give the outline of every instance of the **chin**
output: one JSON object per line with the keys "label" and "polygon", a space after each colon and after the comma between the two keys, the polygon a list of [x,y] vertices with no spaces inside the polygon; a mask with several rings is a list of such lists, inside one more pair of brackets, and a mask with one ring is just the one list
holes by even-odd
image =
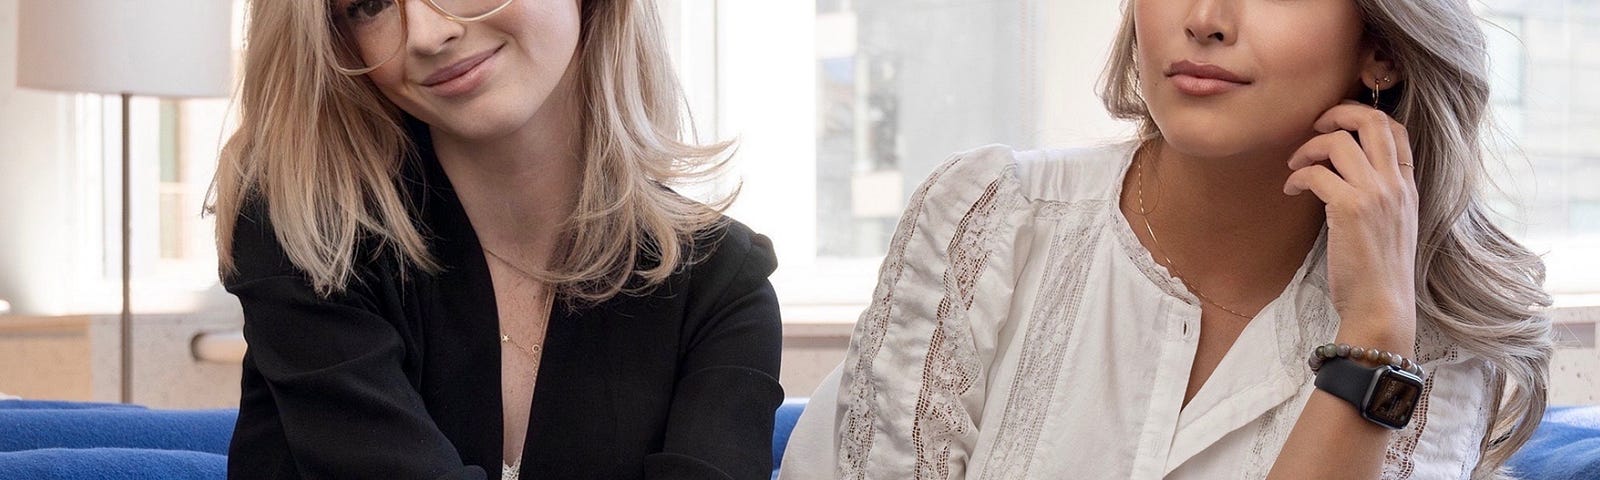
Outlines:
{"label": "chin", "polygon": [[1245,147],[1260,140],[1252,138],[1251,130],[1238,120],[1208,116],[1208,118],[1172,118],[1168,116],[1156,116],[1156,123],[1166,148],[1170,148],[1187,156],[1203,158],[1218,158],[1235,156],[1249,150]]}
{"label": "chin", "polygon": [[427,122],[433,127],[463,140],[486,141],[504,137],[526,126],[531,120],[533,113],[531,108],[520,108],[521,104],[506,102],[485,102],[482,107],[459,108],[435,117],[434,121]]}

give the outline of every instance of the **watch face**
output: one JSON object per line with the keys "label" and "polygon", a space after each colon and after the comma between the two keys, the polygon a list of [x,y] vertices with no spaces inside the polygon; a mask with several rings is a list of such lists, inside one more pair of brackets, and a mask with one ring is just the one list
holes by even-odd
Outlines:
{"label": "watch face", "polygon": [[1408,424],[1422,392],[1422,384],[1419,379],[1403,372],[1388,370],[1378,376],[1370,395],[1365,413],[1368,418],[1395,429],[1402,428]]}

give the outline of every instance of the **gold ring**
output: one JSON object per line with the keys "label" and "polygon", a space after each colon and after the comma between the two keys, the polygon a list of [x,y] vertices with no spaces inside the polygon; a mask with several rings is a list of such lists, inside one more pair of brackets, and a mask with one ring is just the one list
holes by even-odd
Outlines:
{"label": "gold ring", "polygon": [[1410,163],[1404,162],[1400,162],[1399,165],[1402,166],[1414,169],[1414,165]]}

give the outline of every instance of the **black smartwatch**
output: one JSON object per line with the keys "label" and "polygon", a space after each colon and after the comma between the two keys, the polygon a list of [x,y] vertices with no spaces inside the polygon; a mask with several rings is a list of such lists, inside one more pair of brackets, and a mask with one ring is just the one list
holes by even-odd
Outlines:
{"label": "black smartwatch", "polygon": [[1390,429],[1402,429],[1408,425],[1422,394],[1424,380],[1416,375],[1389,365],[1368,367],[1347,358],[1333,358],[1325,361],[1318,371],[1315,382],[1316,387],[1350,403],[1369,421]]}

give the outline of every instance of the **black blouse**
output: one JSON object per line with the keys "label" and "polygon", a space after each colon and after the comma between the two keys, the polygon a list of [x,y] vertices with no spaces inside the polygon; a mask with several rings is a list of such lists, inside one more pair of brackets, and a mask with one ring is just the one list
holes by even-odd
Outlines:
{"label": "black blouse", "polygon": [[[251,203],[239,217],[232,252],[238,270],[222,282],[243,304],[248,352],[244,358],[239,416],[229,453],[229,478],[498,479],[502,462],[502,405],[498,314],[489,271],[473,228],[423,134],[418,155],[407,161],[401,183],[444,271],[435,275],[402,265],[394,254],[369,243],[358,249],[356,276],[345,291],[323,299],[314,293],[305,275],[289,262],[259,201]],[[697,245],[703,260],[681,269],[647,295],[620,295],[597,305],[575,308],[557,302],[549,320],[522,461],[522,478],[682,479],[762,479],[770,477],[773,413],[784,395],[778,381],[782,329],[777,300],[768,278],[777,265],[769,239],[730,219]]]}

